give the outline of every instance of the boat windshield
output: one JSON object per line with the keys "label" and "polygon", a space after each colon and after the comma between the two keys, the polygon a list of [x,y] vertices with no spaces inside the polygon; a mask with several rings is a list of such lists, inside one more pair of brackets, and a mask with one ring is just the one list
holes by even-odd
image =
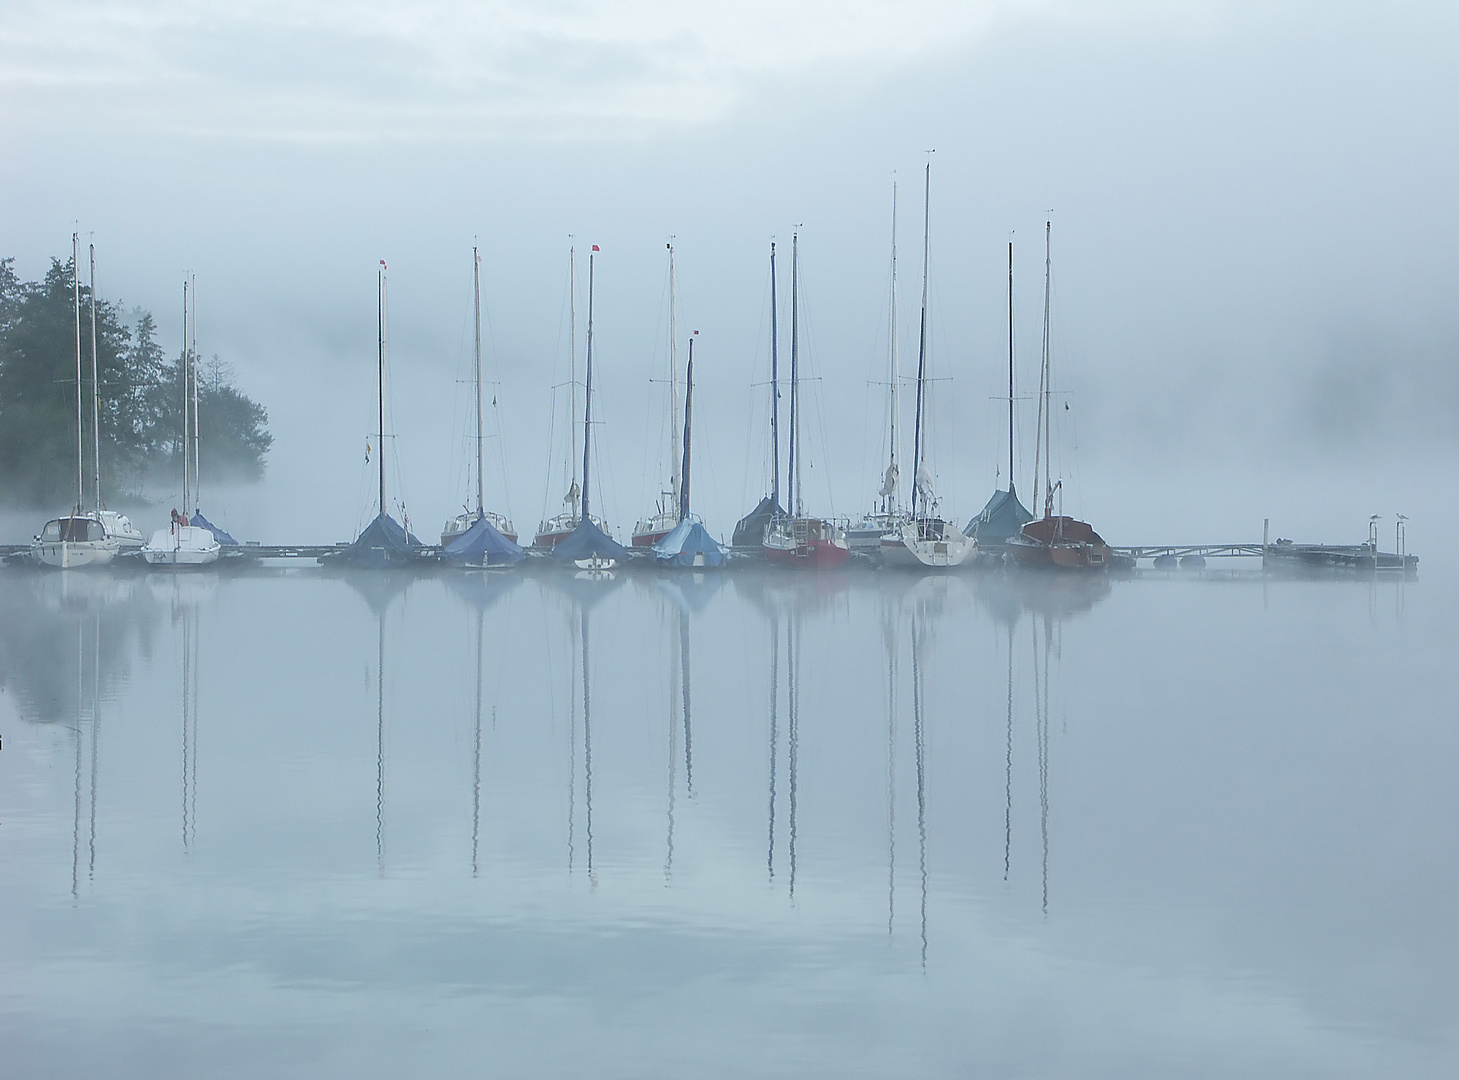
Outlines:
{"label": "boat windshield", "polygon": [[87,518],[67,518],[53,520],[47,523],[42,531],[41,538],[43,542],[70,542],[99,541],[105,538],[104,529],[100,522]]}

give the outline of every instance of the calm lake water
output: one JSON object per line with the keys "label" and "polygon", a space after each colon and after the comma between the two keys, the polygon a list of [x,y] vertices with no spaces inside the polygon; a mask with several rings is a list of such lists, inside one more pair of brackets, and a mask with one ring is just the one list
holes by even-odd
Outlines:
{"label": "calm lake water", "polygon": [[1124,581],[751,573],[704,577],[354,574],[300,568],[235,574],[0,574],[0,1075],[38,1076],[608,1076],[1451,1077],[1459,1074],[1459,664],[1459,587],[1440,572],[1409,583],[1149,574]]}

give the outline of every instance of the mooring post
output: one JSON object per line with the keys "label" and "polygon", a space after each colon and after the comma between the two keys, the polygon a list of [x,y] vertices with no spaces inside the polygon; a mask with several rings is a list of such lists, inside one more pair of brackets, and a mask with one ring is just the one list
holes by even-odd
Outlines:
{"label": "mooring post", "polygon": [[1263,529],[1263,557],[1265,558],[1269,544],[1269,518],[1265,518]]}

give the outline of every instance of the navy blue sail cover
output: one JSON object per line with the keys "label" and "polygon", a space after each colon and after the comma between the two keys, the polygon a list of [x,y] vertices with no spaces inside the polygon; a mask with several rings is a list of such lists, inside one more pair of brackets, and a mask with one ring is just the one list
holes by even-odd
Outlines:
{"label": "navy blue sail cover", "polygon": [[685,518],[651,548],[656,563],[677,567],[719,567],[724,565],[727,557],[723,548],[710,536],[701,523]]}
{"label": "navy blue sail cover", "polygon": [[239,542],[223,529],[207,520],[199,511],[195,511],[190,520],[191,525],[208,530],[220,546],[239,546]]}
{"label": "navy blue sail cover", "polygon": [[496,529],[487,518],[481,517],[466,532],[457,537],[442,549],[442,559],[449,562],[479,566],[512,565],[525,558],[525,550]]}
{"label": "navy blue sail cover", "polygon": [[379,568],[406,565],[415,561],[419,556],[420,541],[387,514],[379,514],[360,535],[358,539],[342,551],[339,558],[350,565],[369,568]]}
{"label": "navy blue sail cover", "polygon": [[610,538],[588,518],[584,517],[570,535],[552,547],[552,557],[560,561],[573,561],[595,557],[606,559],[622,560],[628,557],[626,549]]}
{"label": "navy blue sail cover", "polygon": [[1005,545],[1012,536],[1019,533],[1023,525],[1033,520],[1033,516],[1019,501],[1011,484],[1008,491],[995,491],[980,514],[971,520],[964,531],[967,536],[976,540],[981,548]]}
{"label": "navy blue sail cover", "polygon": [[732,536],[733,547],[758,549],[762,544],[765,528],[773,518],[786,515],[777,502],[767,494],[752,511],[737,523]]}

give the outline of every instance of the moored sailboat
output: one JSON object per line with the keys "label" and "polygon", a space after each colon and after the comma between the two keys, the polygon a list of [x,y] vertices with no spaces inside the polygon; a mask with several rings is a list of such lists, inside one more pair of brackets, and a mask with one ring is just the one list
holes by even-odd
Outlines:
{"label": "moored sailboat", "polygon": [[[583,505],[583,487],[579,485],[577,446],[576,322],[575,307],[576,295],[575,248],[570,248],[569,301],[570,312],[569,389],[570,406],[568,466],[572,477],[563,501],[563,511],[540,522],[532,546],[537,549],[550,551],[574,532],[582,521],[587,509]],[[601,532],[606,534],[608,530],[607,522],[599,518],[588,517],[589,521]],[[591,275],[590,271],[590,311],[591,307]]]}
{"label": "moored sailboat", "polygon": [[[209,565],[217,561],[222,547],[211,529],[203,527],[187,515],[186,508],[196,500],[199,462],[197,367],[195,319],[195,280],[184,283],[183,351],[181,362],[183,380],[183,436],[181,442],[183,466],[182,514],[173,509],[168,528],[156,530],[148,542],[140,549],[143,559],[151,566],[172,568]],[[188,328],[191,320],[193,339],[189,346]],[[194,518],[202,519],[195,511]]]}
{"label": "moored sailboat", "polygon": [[1046,222],[1046,270],[1040,393],[1036,449],[1035,476],[1037,480],[1039,460],[1044,465],[1044,518],[1024,524],[1019,533],[1008,540],[1006,550],[1019,565],[1035,567],[1051,567],[1075,570],[1105,570],[1111,565],[1112,553],[1108,545],[1088,523],[1054,512],[1055,495],[1062,493],[1062,480],[1052,481],[1051,454],[1052,400],[1051,377],[1051,222]]}
{"label": "moored sailboat", "polygon": [[593,361],[593,290],[595,257],[598,247],[594,244],[590,253],[583,435],[582,483],[581,487],[582,513],[572,531],[552,545],[552,556],[560,562],[571,562],[580,570],[597,571],[609,570],[628,556],[627,550],[611,538],[603,524],[590,513],[591,418]]}
{"label": "moored sailboat", "polygon": [[1009,449],[1007,491],[995,490],[979,515],[970,521],[964,531],[979,544],[979,556],[1001,559],[1008,541],[1019,533],[1023,525],[1031,521],[1034,516],[1019,502],[1014,481],[1015,469],[1015,416],[1013,284],[1013,245],[1011,239],[1008,245],[1008,421]]}
{"label": "moored sailboat", "polygon": [[482,377],[480,275],[480,257],[478,249],[473,247],[474,376],[475,460],[476,506],[474,511],[466,510],[448,520],[443,527],[440,539],[443,551],[470,530],[479,522],[485,521],[492,530],[515,545],[518,539],[516,531],[508,516],[485,510],[484,505],[483,402]]}
{"label": "moored sailboat", "polygon": [[793,493],[794,514],[779,514],[766,526],[762,546],[766,558],[777,565],[801,567],[808,569],[830,569],[844,564],[851,554],[845,526],[831,520],[805,516],[801,494],[803,458],[799,451],[800,407],[799,402],[798,291],[798,234],[793,236],[790,419],[791,429],[787,480]]}
{"label": "moored sailboat", "polygon": [[927,463],[925,444],[926,425],[924,421],[926,391],[928,290],[930,265],[930,161],[926,168],[924,198],[924,258],[914,437],[914,483],[910,499],[911,514],[895,531],[881,539],[882,560],[894,566],[949,568],[959,566],[976,552],[977,544],[954,525],[937,515],[938,500],[935,495],[931,470]]}
{"label": "moored sailboat", "polygon": [[899,498],[900,476],[899,412],[900,406],[900,375],[898,358],[897,281],[897,184],[893,181],[889,335],[890,347],[890,379],[888,385],[888,462],[874,508],[852,523],[848,529],[848,542],[853,552],[863,552],[874,556],[879,555],[882,537],[897,532],[906,518]]}
{"label": "moored sailboat", "polygon": [[776,244],[772,240],[770,248],[771,375],[770,384],[770,444],[771,484],[770,490],[749,513],[738,521],[732,534],[732,547],[738,552],[748,556],[760,557],[764,555],[763,542],[766,529],[774,519],[785,513],[780,503],[779,440],[778,323],[778,302],[776,272]]}
{"label": "moored sailboat", "polygon": [[651,547],[652,555],[657,565],[675,568],[701,569],[722,567],[727,561],[727,553],[690,514],[693,371],[693,337],[689,341],[689,356],[686,377],[682,467],[680,471],[678,519],[673,528]]}
{"label": "moored sailboat", "polygon": [[385,321],[385,262],[381,259],[377,273],[377,322],[378,338],[377,361],[378,457],[378,514],[359,535],[355,541],[336,554],[321,557],[321,561],[336,559],[349,566],[372,569],[382,569],[406,566],[416,563],[421,557],[421,542],[403,525],[390,516],[387,510],[385,475],[385,433],[383,384],[385,369],[386,342]]}
{"label": "moored sailboat", "polygon": [[662,497],[653,514],[636,522],[630,543],[636,548],[652,547],[665,537],[681,520],[681,458],[679,434],[676,311],[676,286],[673,244],[667,244],[669,266],[669,310],[668,315],[670,384],[670,478],[669,489],[661,493]]}

